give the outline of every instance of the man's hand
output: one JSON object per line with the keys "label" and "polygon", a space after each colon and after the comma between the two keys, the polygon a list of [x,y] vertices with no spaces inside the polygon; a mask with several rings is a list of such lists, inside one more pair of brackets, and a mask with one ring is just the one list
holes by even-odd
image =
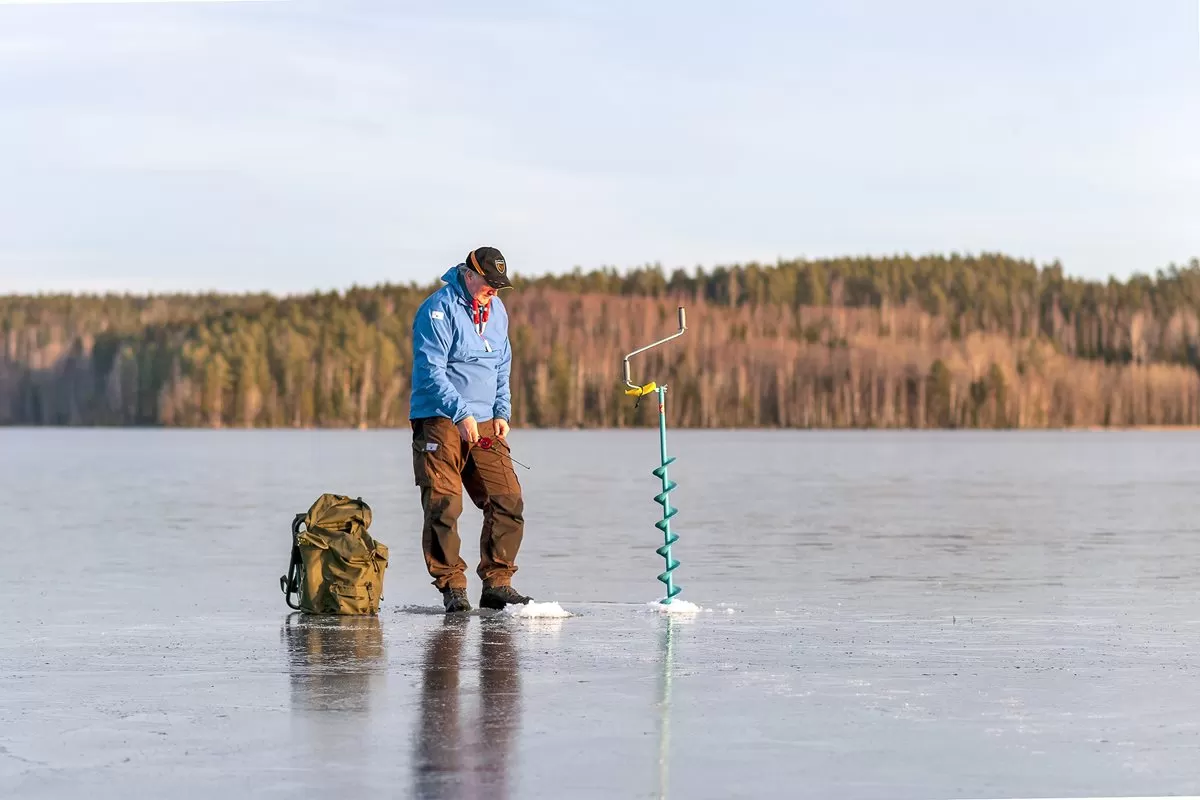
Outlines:
{"label": "man's hand", "polygon": [[510,429],[509,423],[505,420],[500,418],[497,418],[494,423],[496,436],[501,439],[505,439]]}
{"label": "man's hand", "polygon": [[457,427],[461,438],[468,443],[473,444],[479,439],[479,432],[477,423],[473,416],[469,416],[458,422]]}

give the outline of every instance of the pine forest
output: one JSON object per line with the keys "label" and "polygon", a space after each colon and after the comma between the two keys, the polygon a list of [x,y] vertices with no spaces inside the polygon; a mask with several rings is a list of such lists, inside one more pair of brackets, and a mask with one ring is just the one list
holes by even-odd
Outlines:
{"label": "pine forest", "polygon": [[[647,402],[638,407],[623,392],[621,357],[629,350],[675,332],[677,305],[687,307],[688,334],[634,361],[634,378],[668,383],[669,424],[682,427],[915,428],[1006,428],[1200,425],[1200,261],[1106,283],[1066,277],[1060,264],[1044,266],[996,254],[938,256],[785,261],[670,272],[651,266],[626,272],[605,269],[521,280],[503,297],[511,318],[513,421],[515,427],[618,427],[657,424]],[[268,295],[80,295],[0,296],[0,424],[220,427],[394,427],[407,425],[412,314],[436,282],[284,297]]]}

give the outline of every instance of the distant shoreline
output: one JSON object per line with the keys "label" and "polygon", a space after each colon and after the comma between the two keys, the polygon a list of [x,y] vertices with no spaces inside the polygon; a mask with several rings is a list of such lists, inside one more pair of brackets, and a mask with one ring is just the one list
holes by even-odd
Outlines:
{"label": "distant shoreline", "polygon": [[[695,432],[699,431],[756,433],[887,432],[917,433],[928,432],[961,433],[1026,433],[1049,432],[1093,433],[1118,432],[1199,432],[1200,425],[1069,426],[1008,428],[973,427],[781,427],[774,426],[708,427],[672,425],[669,430],[675,432]],[[0,430],[103,430],[216,432],[281,431],[331,432],[346,431],[364,432],[371,431],[408,433],[410,426],[269,426],[249,427],[227,426],[105,425],[56,425],[0,424]],[[648,423],[641,425],[591,427],[581,426],[525,426],[513,427],[513,433],[533,431],[592,432],[636,431],[657,429],[657,424]]]}

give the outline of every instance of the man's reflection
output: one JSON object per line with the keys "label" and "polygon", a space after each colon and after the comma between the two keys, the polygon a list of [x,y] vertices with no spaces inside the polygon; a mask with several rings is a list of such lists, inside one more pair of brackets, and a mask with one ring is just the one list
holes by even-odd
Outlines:
{"label": "man's reflection", "polygon": [[479,622],[479,700],[474,717],[463,719],[464,693],[460,684],[462,659],[471,618],[447,616],[439,623],[426,644],[422,675],[421,712],[415,737],[414,779],[416,796],[423,798],[508,797],[508,763],[520,716],[520,680],[518,654],[510,627],[501,620],[484,619]]}
{"label": "man's reflection", "polygon": [[372,683],[382,675],[385,662],[385,651],[379,618],[372,616],[307,616],[296,613],[289,616],[282,627],[288,655],[293,707],[301,709],[331,711],[365,711],[369,708]]}
{"label": "man's reflection", "polygon": [[492,778],[489,795],[508,797],[507,766],[513,741],[516,737],[520,714],[520,679],[517,648],[514,644],[510,627],[503,622],[481,624],[480,655],[481,723],[477,728],[481,734],[480,751],[483,773]]}
{"label": "man's reflection", "polygon": [[415,793],[419,797],[439,798],[457,796],[452,790],[456,780],[464,770],[461,758],[463,751],[459,714],[460,693],[459,688],[461,654],[468,627],[468,619],[446,615],[426,643],[422,672],[422,684],[418,728],[415,735],[416,749],[414,760]]}

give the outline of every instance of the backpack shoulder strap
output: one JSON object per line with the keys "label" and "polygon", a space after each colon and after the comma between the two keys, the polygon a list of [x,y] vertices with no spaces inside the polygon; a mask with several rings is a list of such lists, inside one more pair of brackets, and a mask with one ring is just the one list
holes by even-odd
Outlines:
{"label": "backpack shoulder strap", "polygon": [[[299,528],[307,514],[302,512],[295,515],[292,525],[292,544],[288,573],[280,578],[281,589],[285,596],[285,601],[288,606],[296,610],[301,610],[298,602],[300,589],[299,584],[299,572],[302,562],[297,539],[300,532]],[[291,598],[293,594],[297,596],[297,602],[293,602]]]}

